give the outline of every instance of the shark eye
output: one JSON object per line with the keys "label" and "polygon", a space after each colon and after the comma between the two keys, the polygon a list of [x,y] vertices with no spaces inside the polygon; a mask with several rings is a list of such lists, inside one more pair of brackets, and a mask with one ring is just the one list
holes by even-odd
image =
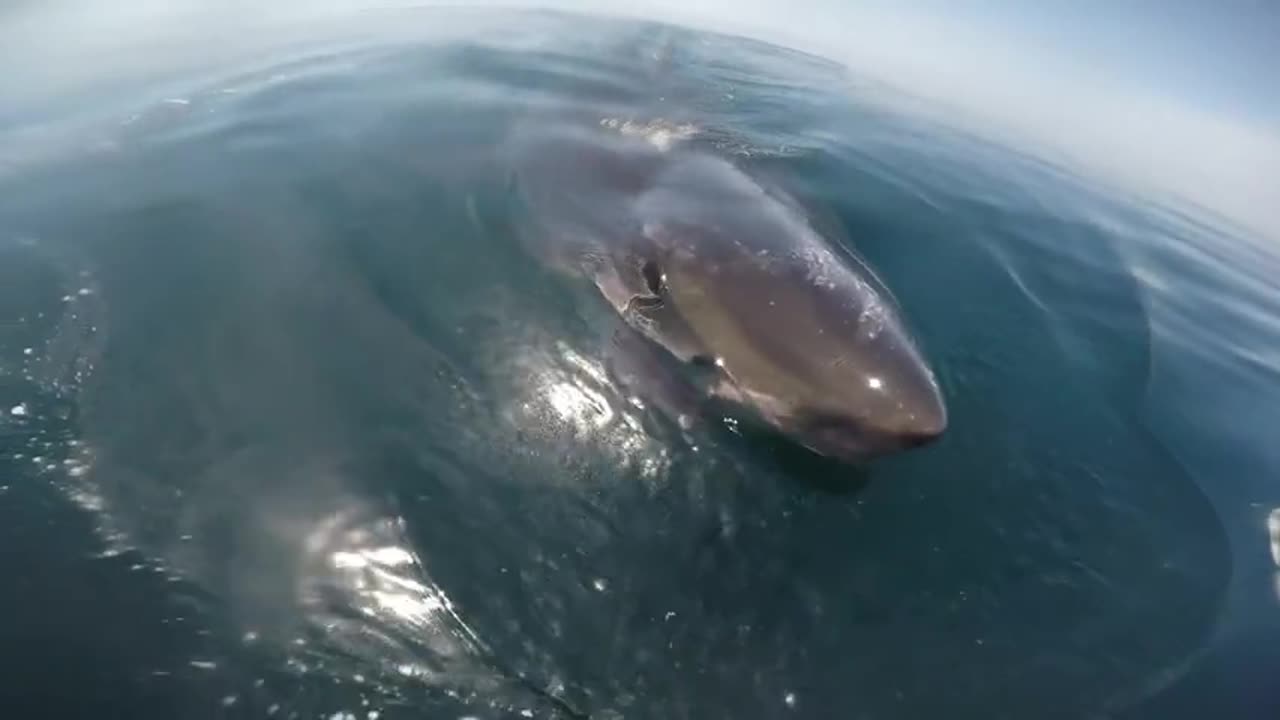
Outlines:
{"label": "shark eye", "polygon": [[655,261],[645,261],[641,268],[641,273],[648,289],[655,296],[661,295],[665,284],[665,277]]}

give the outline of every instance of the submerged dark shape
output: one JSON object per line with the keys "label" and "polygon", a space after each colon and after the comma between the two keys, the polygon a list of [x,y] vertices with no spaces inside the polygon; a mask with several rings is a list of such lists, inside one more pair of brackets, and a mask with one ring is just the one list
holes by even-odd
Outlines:
{"label": "submerged dark shape", "polygon": [[[516,186],[529,217],[527,232],[534,254],[561,269],[587,276],[625,323],[624,333],[639,334],[686,366],[676,402],[659,403],[684,415],[688,395],[727,406],[823,456],[854,461],[915,447],[940,437],[947,425],[947,410],[936,380],[889,295],[863,262],[838,252],[815,231],[796,203],[712,152],[670,141],[679,128],[609,124],[598,127],[567,125],[525,129],[513,138]],[[637,365],[652,376],[662,372],[660,362],[627,363],[635,382]],[[669,390],[676,384],[670,377],[650,377],[652,386]],[[634,341],[614,345],[635,353]]]}

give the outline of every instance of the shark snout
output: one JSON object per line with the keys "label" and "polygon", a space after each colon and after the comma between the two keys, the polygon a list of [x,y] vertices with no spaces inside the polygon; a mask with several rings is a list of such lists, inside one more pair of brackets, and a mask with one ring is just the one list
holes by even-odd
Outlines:
{"label": "shark snout", "polygon": [[[778,423],[779,427],[811,450],[822,455],[849,460],[863,460],[928,445],[944,435],[948,426],[948,414],[946,402],[931,373],[921,366],[921,372],[898,377],[891,386],[886,384],[874,393],[839,393],[833,387],[828,397],[845,397],[841,403],[823,403],[821,407],[798,408],[792,416]],[[878,385],[876,377],[870,376],[860,382]]]}
{"label": "shark snout", "polygon": [[945,401],[940,390],[930,376],[928,381],[922,383],[922,387],[911,393],[912,399],[904,403],[899,419],[889,431],[908,441],[913,446],[926,444],[941,437],[946,431],[948,424],[948,413]]}

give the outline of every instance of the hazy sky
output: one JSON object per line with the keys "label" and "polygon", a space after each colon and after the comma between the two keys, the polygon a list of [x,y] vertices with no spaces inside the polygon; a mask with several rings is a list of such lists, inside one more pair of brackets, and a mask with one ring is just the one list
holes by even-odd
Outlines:
{"label": "hazy sky", "polygon": [[[1058,2],[936,2],[912,4],[917,11],[990,31],[1038,53],[1067,59],[1077,66],[1083,78],[1106,79],[1258,121],[1280,122],[1280,3],[1270,0],[1074,0]],[[842,3],[825,2],[835,8]]]}
{"label": "hazy sky", "polygon": [[[444,4],[494,4],[566,7],[653,17],[750,35],[826,55],[864,73],[953,106],[976,125],[1031,150],[1071,163],[1125,189],[1191,200],[1280,244],[1280,0],[993,0],[985,3],[956,0],[633,0],[621,4],[597,0],[453,0]],[[0,11],[0,107],[5,93],[50,92],[108,71],[114,61],[133,68],[184,60],[183,55],[212,57],[267,7],[275,19],[354,8],[433,4],[414,0],[125,0],[107,4],[96,0],[9,0]]]}
{"label": "hazy sky", "polygon": [[[698,11],[682,11],[689,20],[714,27],[723,24],[842,60],[852,68],[961,109],[977,127],[1131,191],[1198,204],[1280,247],[1280,2],[1153,0],[1075,0],[1071,2],[975,2],[928,0],[909,4],[882,0],[712,0]],[[650,0],[651,4],[671,9],[679,3]]]}

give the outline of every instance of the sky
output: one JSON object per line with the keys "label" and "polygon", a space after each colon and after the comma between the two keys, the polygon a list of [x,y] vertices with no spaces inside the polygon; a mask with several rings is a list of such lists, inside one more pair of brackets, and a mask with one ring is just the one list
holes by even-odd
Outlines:
{"label": "sky", "polygon": [[[647,17],[750,36],[813,52],[847,64],[853,70],[947,105],[982,130],[1133,192],[1194,203],[1280,248],[1280,2],[1273,0],[1074,0],[1067,2],[920,0],[911,3],[874,0],[634,0],[624,3],[590,0],[452,0],[444,4],[544,6]],[[260,19],[297,32],[302,19],[356,9],[435,4],[430,0],[122,0],[116,4],[85,0],[12,0],[0,9],[0,66],[22,67],[23,73],[0,73],[0,114],[5,95],[52,94],[88,83],[103,74],[190,61],[213,61]]]}
{"label": "sky", "polygon": [[956,108],[975,128],[1130,191],[1181,205],[1190,201],[1242,227],[1244,231],[1280,249],[1280,2],[1099,1],[1047,2],[940,2],[893,3],[885,1],[791,0],[785,2],[716,0],[744,31],[831,57],[861,72]]}
{"label": "sky", "polygon": [[1217,2],[1178,0],[1074,0],[1070,2],[1039,2],[933,3],[931,15],[985,29],[1027,48],[1074,60],[1082,79],[1119,81],[1244,117],[1275,122],[1280,119],[1280,83],[1276,82],[1276,64],[1280,57],[1280,5],[1272,0],[1224,0]]}

